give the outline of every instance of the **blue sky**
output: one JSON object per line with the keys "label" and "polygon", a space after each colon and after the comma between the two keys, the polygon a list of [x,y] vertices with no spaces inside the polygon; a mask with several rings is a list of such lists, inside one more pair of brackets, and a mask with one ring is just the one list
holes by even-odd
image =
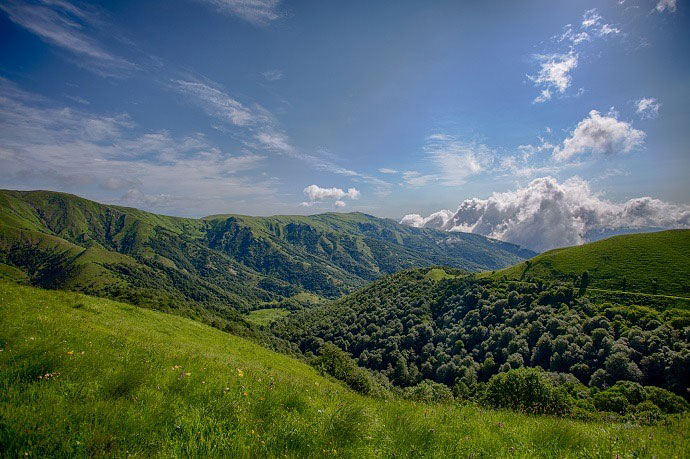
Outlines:
{"label": "blue sky", "polygon": [[[427,225],[423,217],[444,208],[454,212],[465,200],[485,201],[495,193],[503,210],[517,195],[537,193],[543,178],[559,193],[583,192],[598,212],[610,205],[621,211],[631,199],[651,197],[653,216],[605,223],[611,226],[683,226],[688,224],[690,145],[690,46],[688,4],[682,0],[471,2],[209,0],[88,2],[0,0],[0,55],[2,102],[0,109],[0,187],[18,189],[54,189],[78,194],[104,202],[129,205],[167,214],[191,216],[233,212],[259,215],[355,210],[386,217],[420,214],[413,224]],[[506,238],[498,226],[520,213],[519,209],[481,231],[477,216],[451,227]],[[584,210],[567,208],[570,223]]]}

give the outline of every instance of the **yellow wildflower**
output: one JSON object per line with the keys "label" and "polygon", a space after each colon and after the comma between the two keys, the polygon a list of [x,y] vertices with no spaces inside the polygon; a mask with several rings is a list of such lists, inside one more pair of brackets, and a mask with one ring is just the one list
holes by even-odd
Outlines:
{"label": "yellow wildflower", "polygon": [[249,394],[245,391],[241,394],[245,397],[249,396],[247,395]]}
{"label": "yellow wildflower", "polygon": [[74,352],[73,351],[69,351],[68,350],[67,355],[71,355],[70,356],[74,354]]}
{"label": "yellow wildflower", "polygon": [[240,368],[237,368],[237,371],[238,377],[243,377],[244,373],[243,372]]}

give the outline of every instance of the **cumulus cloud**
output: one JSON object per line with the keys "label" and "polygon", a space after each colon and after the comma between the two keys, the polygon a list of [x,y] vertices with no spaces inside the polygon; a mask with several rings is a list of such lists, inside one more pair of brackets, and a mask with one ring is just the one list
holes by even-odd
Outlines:
{"label": "cumulus cloud", "polygon": [[671,12],[671,13],[676,11],[676,5],[677,1],[675,0],[659,0],[657,3],[655,8],[657,12],[662,13],[665,11]]}
{"label": "cumulus cloud", "polygon": [[616,119],[618,114],[612,111],[605,115],[595,110],[591,110],[588,117],[579,122],[577,126],[570,136],[564,140],[563,144],[554,148],[552,157],[557,161],[565,161],[570,159],[574,156],[585,152],[600,153],[610,155],[622,152],[626,153],[643,145],[646,134],[642,131],[634,129],[630,123]]}
{"label": "cumulus cloud", "polygon": [[397,174],[400,172],[398,171],[393,169],[387,168],[380,168],[379,171],[380,173],[387,174]]}
{"label": "cumulus cloud", "polygon": [[636,112],[642,119],[657,118],[661,105],[656,98],[643,98],[635,101]]}
{"label": "cumulus cloud", "polygon": [[566,89],[572,84],[571,71],[577,67],[578,63],[578,55],[572,50],[565,54],[540,54],[534,55],[534,59],[540,62],[540,71],[535,75],[528,75],[528,77],[535,85],[543,88],[539,96],[534,99],[534,103],[539,103],[550,99],[552,95],[551,90],[557,90],[560,94],[565,93]]}
{"label": "cumulus cloud", "polygon": [[526,187],[511,191],[493,194],[487,199],[472,198],[464,201],[455,212],[443,210],[425,217],[416,214],[406,215],[400,222],[411,226],[432,228],[449,231],[471,232],[514,243],[538,251],[542,251],[557,247],[582,244],[587,241],[588,234],[610,229],[650,227],[677,228],[690,228],[690,206],[673,204],[649,197],[634,198],[622,203],[607,201],[591,191],[588,182],[579,178],[572,178],[561,183],[549,176],[533,180]]}
{"label": "cumulus cloud", "polygon": [[304,194],[308,197],[310,201],[318,201],[330,199],[334,199],[341,200],[345,198],[356,200],[360,198],[360,192],[355,188],[350,188],[346,191],[340,188],[335,187],[331,188],[323,188],[313,184],[303,189]]}

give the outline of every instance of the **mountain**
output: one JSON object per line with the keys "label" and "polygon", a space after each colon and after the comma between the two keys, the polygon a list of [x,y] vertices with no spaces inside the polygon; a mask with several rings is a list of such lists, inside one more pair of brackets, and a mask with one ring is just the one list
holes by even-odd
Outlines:
{"label": "mountain", "polygon": [[187,319],[75,293],[43,290],[0,281],[0,384],[3,402],[0,408],[0,457],[276,457],[287,458],[310,457],[418,457],[581,457],[583,451],[598,457],[687,457],[689,420],[687,416],[654,426],[577,420],[531,415],[449,402],[431,404],[394,398],[379,398],[360,395],[298,360],[266,350],[257,344]]}
{"label": "mountain", "polygon": [[594,390],[609,387],[621,381],[632,381],[647,386],[658,386],[690,399],[690,336],[687,332],[690,325],[690,301],[672,300],[661,310],[625,302],[598,302],[580,294],[572,283],[526,282],[491,280],[448,269],[410,269],[384,278],[356,292],[329,304],[298,312],[272,324],[274,334],[298,345],[304,353],[318,353],[325,343],[332,343],[351,355],[359,365],[375,372],[399,387],[411,387],[429,379],[464,391],[478,390],[495,375],[523,367],[538,368],[560,374]]}
{"label": "mountain", "polygon": [[255,309],[268,302],[274,303],[307,292],[331,298],[350,292],[379,276],[412,266],[446,265],[473,271],[505,267],[535,254],[517,246],[471,234],[450,234],[438,231],[412,228],[360,213],[301,216],[252,217],[236,215],[219,215],[198,219],[163,216],[131,208],[101,204],[68,194],[44,191],[0,191],[0,276],[44,287],[76,290],[169,311],[175,311],[210,322],[236,319],[236,311]]}
{"label": "mountain", "polygon": [[690,297],[690,230],[668,230],[649,233],[622,235],[583,245],[552,250],[539,255],[527,261],[489,275],[496,279],[504,278],[516,280],[543,279],[555,279],[567,281],[580,282],[583,272],[587,272],[588,286],[593,288],[646,293],[651,294]]}
{"label": "mountain", "polygon": [[[690,399],[690,289],[690,230],[676,230],[620,236],[580,246],[551,251],[502,271],[473,274],[448,268],[410,269],[378,280],[358,291],[328,304],[295,314],[271,324],[274,334],[298,345],[304,353],[316,353],[327,343],[332,343],[352,356],[361,366],[376,372],[397,386],[410,387],[429,379],[453,387],[476,388],[496,375],[512,369],[532,367],[566,375],[593,389],[609,387],[621,381],[632,381],[647,386],[658,386]],[[588,271],[588,282],[582,282],[583,271]]]}

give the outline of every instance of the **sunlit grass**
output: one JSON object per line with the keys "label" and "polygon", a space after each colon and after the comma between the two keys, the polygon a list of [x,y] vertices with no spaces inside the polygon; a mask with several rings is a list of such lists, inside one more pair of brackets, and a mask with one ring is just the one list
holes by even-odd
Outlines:
{"label": "sunlit grass", "polygon": [[360,396],[320,376],[309,366],[245,340],[183,318],[72,293],[37,290],[0,281],[0,457],[80,457],[90,456],[185,457],[416,457],[688,457],[690,424],[687,417],[654,427],[588,423],[456,405],[429,405],[397,400],[382,400]]}

